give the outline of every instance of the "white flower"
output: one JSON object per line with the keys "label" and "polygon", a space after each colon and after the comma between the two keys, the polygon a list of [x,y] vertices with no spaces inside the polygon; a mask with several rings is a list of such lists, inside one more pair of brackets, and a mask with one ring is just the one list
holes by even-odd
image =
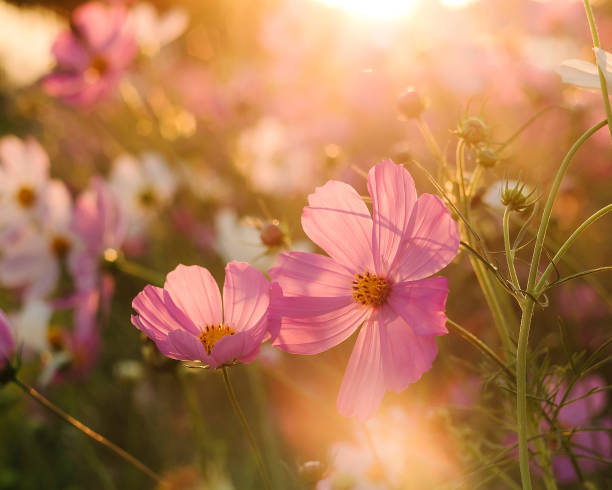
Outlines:
{"label": "white flower", "polygon": [[[600,82],[597,65],[583,60],[571,59],[563,62],[560,67],[556,70],[561,77],[564,83],[587,89],[600,89]],[[612,54],[599,48],[594,48],[595,55],[599,66],[601,68],[609,88],[612,87]]]}
{"label": "white flower", "polygon": [[151,56],[158,52],[160,48],[168,44],[178,38],[185,30],[188,24],[188,16],[185,10],[180,8],[174,8],[160,15],[152,4],[144,2],[134,5],[130,10],[128,21],[129,28],[137,42],[145,54]]}
{"label": "white flower", "polygon": [[45,188],[41,195],[37,214],[33,216],[28,226],[24,227],[18,238],[6,246],[0,262],[0,285],[11,288],[22,288],[25,299],[43,298],[50,294],[57,285],[62,269],[67,263],[79,247],[77,239],[71,229],[73,210],[71,196],[62,181],[52,180]]}
{"label": "white flower", "polygon": [[40,300],[31,300],[24,303],[20,311],[9,315],[11,323],[13,327],[17,344],[37,353],[47,352],[50,348],[48,338],[48,328],[52,313],[52,309],[48,303]]}
{"label": "white flower", "polygon": [[152,219],[156,216],[158,211],[168,204],[174,196],[177,185],[177,179],[162,156],[155,153],[149,152],[143,154],[140,159],[130,155],[122,155],[114,161],[110,179],[110,185],[126,214],[128,223],[128,235],[133,236],[142,234]]}

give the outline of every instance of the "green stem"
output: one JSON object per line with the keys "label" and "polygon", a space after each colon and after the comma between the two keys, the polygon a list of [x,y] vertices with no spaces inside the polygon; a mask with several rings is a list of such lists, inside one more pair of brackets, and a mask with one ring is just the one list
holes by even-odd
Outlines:
{"label": "green stem", "polygon": [[467,200],[471,200],[476,190],[480,180],[483,174],[483,167],[478,164],[473,174],[467,190]]}
{"label": "green stem", "polygon": [[118,257],[113,263],[116,268],[123,273],[142,280],[148,283],[160,286],[164,285],[164,276],[137,263],[127,260],[122,257]]}
{"label": "green stem", "polygon": [[463,203],[463,212],[467,220],[469,217],[469,201],[467,198],[466,193],[464,173],[464,159],[465,155],[464,148],[465,144],[463,140],[459,140],[456,150],[456,181],[457,179],[459,197],[458,199],[459,207],[461,207],[461,203]]}
{"label": "green stem", "polygon": [[520,285],[516,271],[514,260],[514,251],[511,247],[510,240],[510,229],[509,219],[511,211],[509,207],[506,207],[504,211],[503,218],[503,229],[505,252],[507,263],[508,268],[512,283],[514,287],[517,291],[520,291]]}
{"label": "green stem", "polygon": [[264,487],[268,490],[272,490],[269,476],[265,467],[261,453],[238,401],[231,383],[228,372],[227,367],[223,365],[222,372],[227,393],[236,415],[242,425],[250,444],[256,459],[257,465],[264,483]]}
{"label": "green stem", "polygon": [[537,234],[527,283],[527,296],[521,306],[522,311],[517,352],[517,417],[520,473],[524,490],[532,490],[527,440],[528,441],[528,428],[529,424],[527,406],[527,351],[529,334],[535,305],[532,299],[544,242],[553,206],[559,187],[571,160],[580,147],[596,132],[608,123],[606,119],[586,131],[572,146],[564,159],[556,175],[544,208]]}
{"label": "green stem", "polygon": [[12,381],[27,394],[43,406],[68,423],[95,441],[109,449],[139,470],[163,486],[161,477],[139,460],[124,450],[67,413],[55,405],[45,397],[33,388],[23,383],[15,377]]}
{"label": "green stem", "polygon": [[608,213],[612,211],[612,204],[609,204],[596,212],[581,224],[561,246],[540,278],[535,287],[536,291],[540,292],[547,278],[552,272],[557,264],[561,261],[565,254],[573,243],[580,235],[583,231],[596,221]]}
{"label": "green stem", "polygon": [[[607,82],[602,69],[599,65],[599,62],[596,57],[596,63],[598,67],[598,72],[602,94],[611,140],[612,138],[612,112],[609,100]],[[594,48],[600,48],[600,41],[593,13],[589,0],[584,0],[584,5],[588,22],[591,32]]]}
{"label": "green stem", "polygon": [[455,322],[447,318],[447,324],[463,338],[479,350],[486,356],[494,362],[512,379],[514,379],[514,374],[494,351],[476,336],[463,327]]}

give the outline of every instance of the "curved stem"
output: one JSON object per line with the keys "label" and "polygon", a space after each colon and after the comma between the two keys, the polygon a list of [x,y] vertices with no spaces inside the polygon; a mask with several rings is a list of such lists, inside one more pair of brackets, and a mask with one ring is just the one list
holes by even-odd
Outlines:
{"label": "curved stem", "polygon": [[[612,111],[610,105],[607,85],[607,81],[596,57],[596,61],[604,105],[611,139],[612,139]],[[594,17],[589,0],[584,0],[584,5],[587,18],[591,32],[594,48],[600,48],[600,41]]]}
{"label": "curved stem", "polygon": [[476,336],[460,325],[453,321],[447,318],[447,324],[459,334],[459,335],[478,349],[486,356],[494,362],[512,379],[514,379],[515,375],[495,352]]}
{"label": "curved stem", "polygon": [[504,211],[503,218],[503,232],[504,240],[505,252],[507,263],[508,268],[512,283],[514,287],[517,291],[520,291],[520,285],[516,271],[514,260],[514,251],[511,247],[510,240],[509,219],[511,211],[507,206]]}
{"label": "curved stem", "polygon": [[139,460],[124,450],[67,413],[55,405],[45,397],[33,388],[23,383],[15,377],[12,381],[27,394],[43,406],[80,431],[95,441],[109,449],[139,470],[163,486],[163,483],[160,476]]}
{"label": "curved stem", "polygon": [[547,278],[552,272],[554,268],[561,260],[570,247],[583,231],[596,221],[608,213],[612,211],[612,204],[609,204],[596,212],[584,221],[570,236],[562,245],[552,259],[551,262],[541,276],[535,287],[536,291],[540,291],[544,284]]}
{"label": "curved stem", "polygon": [[483,173],[483,169],[482,165],[477,165],[477,166],[473,174],[467,190],[467,200],[471,200],[476,190]]}
{"label": "curved stem", "polygon": [[270,479],[267,473],[260,450],[250,429],[247,421],[238,401],[229,378],[227,367],[223,365],[222,372],[227,393],[236,415],[243,427],[255,456],[260,473],[264,483],[265,488],[268,490],[272,490]]}

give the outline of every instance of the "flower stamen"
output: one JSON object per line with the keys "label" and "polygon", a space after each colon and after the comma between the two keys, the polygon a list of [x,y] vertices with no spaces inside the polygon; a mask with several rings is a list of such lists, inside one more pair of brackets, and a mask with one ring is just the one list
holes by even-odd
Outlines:
{"label": "flower stamen", "polygon": [[204,346],[206,350],[208,355],[211,355],[212,350],[216,342],[218,342],[221,338],[235,334],[235,330],[228,325],[223,325],[220,324],[216,325],[207,325],[201,333],[199,339]]}
{"label": "flower stamen", "polygon": [[357,273],[352,283],[352,295],[355,301],[365,306],[381,306],[386,303],[388,297],[390,292],[391,286],[388,280],[366,271],[364,274]]}

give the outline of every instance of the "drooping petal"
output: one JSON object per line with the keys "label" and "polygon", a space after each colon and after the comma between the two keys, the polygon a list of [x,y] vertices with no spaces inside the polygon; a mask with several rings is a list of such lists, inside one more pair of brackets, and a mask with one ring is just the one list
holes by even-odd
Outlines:
{"label": "drooping petal", "polygon": [[279,255],[273,268],[269,270],[270,277],[281,285],[284,294],[288,296],[315,296],[320,297],[327,296],[331,297],[350,296],[352,283],[354,275],[347,269],[330,258],[317,254],[301,252],[287,252]]}
{"label": "drooping petal", "polygon": [[394,284],[389,295],[388,302],[391,309],[404,320],[416,335],[423,336],[442,335],[448,333],[446,326],[445,306],[448,293],[448,279],[444,277],[433,277],[411,282],[405,282]]}
{"label": "drooping petal", "polygon": [[430,369],[437,354],[437,345],[434,336],[426,336],[416,335],[404,319],[388,308],[378,308],[371,321],[374,327],[380,330],[381,348],[384,369],[385,385],[388,390],[399,392],[403,390],[410,384],[419,380],[424,373]]}
{"label": "drooping petal", "polygon": [[265,317],[267,313],[270,299],[269,294],[270,284],[262,272],[246,263],[233,261],[227,264],[225,271],[225,279],[223,291],[224,323],[237,331],[244,331],[253,330],[252,335],[256,337],[262,337],[266,329]]}
{"label": "drooping petal", "polygon": [[392,279],[397,282],[418,280],[429,276],[437,272],[450,263],[457,254],[460,240],[457,224],[440,198],[430,194],[422,194],[418,199],[413,211],[401,250],[389,274]]}
{"label": "drooping petal", "polygon": [[230,336],[225,336],[215,343],[212,350],[209,363],[211,368],[214,369],[226,363],[230,363],[235,360],[245,363],[252,362],[257,356],[261,342],[261,336],[254,336],[252,331],[242,331]]}
{"label": "drooping petal", "polygon": [[583,60],[571,59],[563,62],[556,70],[564,83],[587,89],[600,89],[600,83],[597,68],[595,64]]}
{"label": "drooping petal", "polygon": [[148,285],[134,299],[131,306],[138,314],[137,318],[139,322],[133,324],[141,330],[154,341],[161,340],[166,340],[169,333],[175,330],[187,330],[192,336],[199,336],[200,330],[186,314],[175,305],[169,294],[162,289]]}
{"label": "drooping petal", "polygon": [[385,390],[385,377],[383,365],[383,354],[381,348],[381,331],[369,322],[361,329],[349,361],[341,386],[337,401],[338,411],[343,415],[349,417],[355,416],[362,421],[369,419],[375,414],[382,400]]}
{"label": "drooping petal", "polygon": [[166,347],[171,345],[172,349],[170,353],[162,352],[168,356],[179,360],[190,361],[201,361],[206,363],[210,363],[210,358],[207,354],[205,348],[198,338],[193,336],[192,334],[184,330],[174,330],[168,334]]}
{"label": "drooping petal", "polygon": [[330,257],[350,270],[355,272],[373,269],[373,263],[371,247],[372,219],[365,203],[354,189],[346,183],[330,180],[323,186],[317,188],[314,193],[309,195],[309,206],[305,207],[302,214],[302,227],[311,240],[328,253]]}
{"label": "drooping petal", "polygon": [[405,169],[389,160],[385,160],[371,168],[368,177],[368,189],[372,198],[373,216],[373,234],[372,241],[376,274],[383,275],[387,274],[395,261],[402,244],[405,233],[409,226],[417,196],[413,179]]}
{"label": "drooping petal", "polygon": [[273,344],[290,353],[303,354],[317,354],[337,345],[349,337],[370,314],[371,309],[359,305],[350,297],[277,297],[272,295],[271,318],[280,318],[280,330],[277,337],[273,339]]}
{"label": "drooping petal", "polygon": [[207,325],[213,325],[221,324],[223,320],[221,298],[218,285],[208,270],[199,266],[186,266],[181,264],[168,274],[163,288],[171,295],[173,303],[180,308],[200,329]]}

